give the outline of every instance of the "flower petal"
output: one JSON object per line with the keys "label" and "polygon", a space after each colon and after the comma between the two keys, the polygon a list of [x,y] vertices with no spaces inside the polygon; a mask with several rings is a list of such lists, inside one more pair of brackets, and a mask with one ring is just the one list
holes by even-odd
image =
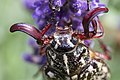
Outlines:
{"label": "flower petal", "polygon": [[42,56],[30,54],[24,54],[23,57],[24,60],[31,63],[35,64],[42,65],[46,64],[46,60],[47,60],[45,55]]}

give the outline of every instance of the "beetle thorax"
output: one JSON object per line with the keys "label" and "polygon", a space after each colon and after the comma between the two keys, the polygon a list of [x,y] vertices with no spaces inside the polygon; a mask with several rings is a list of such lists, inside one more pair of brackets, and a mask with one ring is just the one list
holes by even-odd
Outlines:
{"label": "beetle thorax", "polygon": [[74,48],[77,42],[77,39],[73,38],[72,35],[72,30],[68,27],[64,28],[64,29],[60,27],[58,27],[57,26],[56,31],[54,34],[54,40],[52,42],[52,46],[53,44],[55,49],[59,49],[60,51],[60,49],[66,51],[64,50],[68,51],[69,48],[69,50]]}

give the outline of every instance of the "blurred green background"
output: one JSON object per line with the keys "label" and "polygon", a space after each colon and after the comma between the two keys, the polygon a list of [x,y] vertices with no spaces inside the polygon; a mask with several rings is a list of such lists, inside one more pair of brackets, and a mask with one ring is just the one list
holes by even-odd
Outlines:
{"label": "blurred green background", "polygon": [[[35,25],[30,13],[24,8],[21,0],[0,0],[0,80],[33,80],[32,76],[34,75],[37,70],[38,69],[36,65],[32,65],[23,61],[22,56],[24,52],[32,52],[31,48],[28,46],[27,41],[27,40],[29,37],[22,33],[18,33],[20,32],[14,34],[10,33],[9,30],[10,26],[15,23],[22,22],[28,23],[34,25]],[[109,3],[108,0],[103,0],[108,4],[108,8],[110,9],[109,13],[108,13],[101,18],[101,21],[104,27],[105,31],[104,42],[111,47],[112,51],[111,56],[112,56],[112,60],[110,61],[106,61],[108,64],[110,68],[112,76],[112,79],[110,80],[120,80],[120,0],[109,0]],[[98,47],[97,49],[100,49],[97,44],[96,46]],[[39,78],[38,80],[40,80]]]}

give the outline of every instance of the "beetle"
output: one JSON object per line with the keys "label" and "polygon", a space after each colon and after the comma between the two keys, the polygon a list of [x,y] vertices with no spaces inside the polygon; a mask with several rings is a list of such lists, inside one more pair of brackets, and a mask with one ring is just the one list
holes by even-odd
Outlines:
{"label": "beetle", "polygon": [[[84,40],[90,40],[88,39],[98,38],[102,37],[104,32],[101,24],[99,20],[99,18],[97,18],[97,21],[95,18],[98,14],[104,12],[108,12],[108,9],[106,8],[96,8],[90,11],[84,16],[83,20],[82,24],[83,23],[84,32],[81,32],[73,31],[71,27],[67,25],[63,28],[56,26],[56,30],[54,34],[51,36],[45,36],[45,33],[48,31],[52,24],[49,23],[47,26],[45,26],[43,30],[39,30],[33,26],[28,24],[22,23],[17,23],[11,26],[10,31],[10,32],[21,31],[31,36],[35,39],[36,39],[38,44],[41,45],[41,50],[40,55],[46,55],[47,59],[46,65],[44,66],[43,71],[44,69],[44,74],[47,75],[47,79],[54,80],[109,80],[110,78],[110,71],[107,65],[104,61],[103,59],[105,59],[110,60],[111,58],[109,54],[109,50],[106,47],[104,43],[100,40],[99,41],[100,44],[102,49],[103,49],[104,53],[102,54],[91,49],[87,46],[84,44]],[[92,23],[93,29],[93,31],[90,31],[89,28],[90,23]],[[100,32],[97,31],[97,27],[99,24]]]}

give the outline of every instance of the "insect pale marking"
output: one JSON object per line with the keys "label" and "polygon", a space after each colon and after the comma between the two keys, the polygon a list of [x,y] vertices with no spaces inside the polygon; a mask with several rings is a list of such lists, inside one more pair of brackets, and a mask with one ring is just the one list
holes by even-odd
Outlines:
{"label": "insect pale marking", "polygon": [[65,65],[67,70],[67,74],[69,75],[69,68],[67,62],[68,64],[68,59],[65,53],[63,56],[63,57]]}

